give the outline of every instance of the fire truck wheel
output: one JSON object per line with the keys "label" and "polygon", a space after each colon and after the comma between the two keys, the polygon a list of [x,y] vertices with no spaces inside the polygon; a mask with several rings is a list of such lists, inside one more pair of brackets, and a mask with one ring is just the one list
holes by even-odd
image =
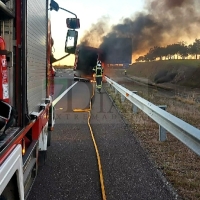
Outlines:
{"label": "fire truck wheel", "polygon": [[51,144],[51,132],[53,131],[48,131],[47,142],[47,146],[48,148]]}

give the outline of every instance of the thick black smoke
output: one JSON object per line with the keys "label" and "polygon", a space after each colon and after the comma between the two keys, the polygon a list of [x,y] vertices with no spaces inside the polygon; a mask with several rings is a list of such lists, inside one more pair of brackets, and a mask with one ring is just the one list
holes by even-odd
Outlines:
{"label": "thick black smoke", "polygon": [[[163,46],[177,42],[184,41],[189,42],[193,41],[200,36],[200,4],[199,0],[146,0],[145,8],[144,12],[137,13],[133,16],[129,18],[124,18],[122,22],[116,25],[113,25],[110,31],[107,34],[102,27],[107,27],[106,21],[102,20],[102,19],[97,22],[97,24],[93,24],[91,28],[86,35],[82,39],[87,45],[94,46],[92,42],[97,40],[89,40],[86,38],[94,38],[93,36],[94,32],[100,38],[101,38],[95,46],[96,47],[103,47],[111,45],[117,45],[117,40],[113,40],[113,38],[131,38],[132,44],[132,52],[134,56],[138,57],[138,55],[146,53],[149,49],[155,46]],[[98,31],[100,27],[100,31]]]}
{"label": "thick black smoke", "polygon": [[132,61],[132,39],[129,37],[117,37],[115,34],[111,33],[104,37],[103,38],[103,42],[99,47],[100,51],[103,52],[103,57],[102,61],[107,62],[105,63],[116,64],[131,63]]}

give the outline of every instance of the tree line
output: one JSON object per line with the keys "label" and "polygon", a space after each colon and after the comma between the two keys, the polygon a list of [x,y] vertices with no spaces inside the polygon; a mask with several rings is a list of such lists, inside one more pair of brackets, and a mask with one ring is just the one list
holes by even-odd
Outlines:
{"label": "tree line", "polygon": [[173,44],[168,45],[165,47],[154,46],[152,49],[151,47],[149,51],[146,55],[142,56],[139,56],[136,60],[136,62],[144,61],[148,62],[149,61],[153,61],[158,59],[161,60],[165,59],[166,60],[182,58],[182,59],[186,59],[189,57],[187,56],[192,56],[196,59],[198,59],[198,55],[200,54],[200,39],[195,39],[195,41],[191,44],[187,46],[186,43],[187,42],[180,42]]}

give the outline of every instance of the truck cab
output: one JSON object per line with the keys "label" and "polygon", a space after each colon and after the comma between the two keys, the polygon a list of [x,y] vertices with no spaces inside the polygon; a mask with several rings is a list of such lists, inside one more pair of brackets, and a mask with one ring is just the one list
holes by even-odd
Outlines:
{"label": "truck cab", "polygon": [[76,51],[75,55],[74,72],[74,81],[94,81],[94,73],[93,68],[96,66],[98,58],[99,59],[101,59],[101,53],[99,49],[88,46],[82,45],[78,45]]}

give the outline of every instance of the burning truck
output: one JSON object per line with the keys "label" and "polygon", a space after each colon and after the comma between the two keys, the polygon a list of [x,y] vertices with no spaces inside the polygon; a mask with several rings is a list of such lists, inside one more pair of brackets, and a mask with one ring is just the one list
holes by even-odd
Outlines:
{"label": "burning truck", "polygon": [[93,80],[93,69],[96,65],[97,63],[97,59],[100,59],[102,62],[102,54],[100,50],[101,49],[90,47],[91,46],[79,45],[81,46],[77,46],[75,55],[74,74],[74,81],[89,81]]}
{"label": "burning truck", "polygon": [[96,65],[97,64],[97,60],[101,60],[102,64],[102,67],[105,69],[114,66],[118,66],[118,68],[126,68],[132,61],[132,42],[131,38],[112,38],[112,40],[104,40],[105,42],[101,44],[99,48],[95,48],[90,46],[85,45],[81,45],[77,46],[75,55],[74,72],[74,81],[91,81],[94,79],[93,72],[94,74],[93,69]]}

